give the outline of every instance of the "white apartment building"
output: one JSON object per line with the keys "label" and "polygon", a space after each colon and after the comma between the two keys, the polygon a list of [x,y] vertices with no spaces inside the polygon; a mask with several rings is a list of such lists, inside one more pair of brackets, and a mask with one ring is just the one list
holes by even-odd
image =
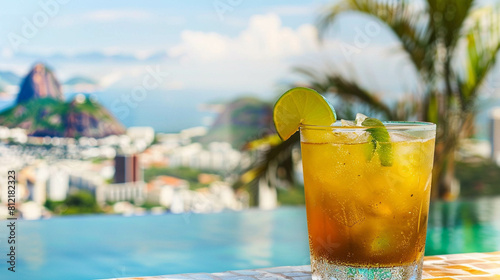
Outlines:
{"label": "white apartment building", "polygon": [[96,200],[99,204],[103,204],[107,202],[129,201],[133,201],[137,204],[140,204],[146,200],[147,189],[146,188],[146,183],[142,182],[129,182],[125,183],[104,185],[99,186],[96,192]]}
{"label": "white apartment building", "polygon": [[158,204],[167,208],[184,209],[183,199],[180,200],[178,199],[181,194],[189,189],[189,183],[185,180],[169,176],[158,176],[156,179],[149,183],[148,188],[148,201],[153,203]]}
{"label": "white apartment building", "polygon": [[229,143],[223,142],[213,142],[208,145],[208,149],[203,149],[203,146],[199,143],[194,143],[172,150],[168,157],[169,166],[173,167],[184,166],[199,169],[204,169],[222,171],[230,171],[234,169],[239,165],[241,158],[241,153],[238,151],[233,149]]}

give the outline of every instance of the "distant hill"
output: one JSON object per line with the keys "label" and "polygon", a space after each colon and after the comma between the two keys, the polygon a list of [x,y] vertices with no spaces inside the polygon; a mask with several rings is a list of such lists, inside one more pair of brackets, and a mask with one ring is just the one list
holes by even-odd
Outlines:
{"label": "distant hill", "polygon": [[34,99],[43,98],[51,98],[59,100],[63,100],[63,95],[59,81],[55,77],[51,70],[42,64],[36,64],[30,72],[24,79],[21,85],[20,91],[17,97],[16,102],[18,104],[24,103]]}
{"label": "distant hill", "polygon": [[0,84],[1,86],[12,85],[19,85],[20,81],[21,81],[21,77],[14,73],[9,71],[0,71]]}
{"label": "distant hill", "polygon": [[71,93],[79,92],[83,92],[88,93],[97,91],[99,87],[98,82],[90,78],[81,76],[76,76],[69,79],[64,82],[63,87],[66,92],[73,92]]}
{"label": "distant hill", "polygon": [[22,82],[22,86],[18,96],[16,104],[0,113],[0,125],[12,128],[21,128],[26,129],[31,136],[70,137],[76,138],[81,137],[89,137],[98,138],[125,133],[125,129],[123,125],[112,116],[113,115],[97,102],[82,94],[78,94],[74,99],[69,102],[64,101],[60,84],[52,72],[46,68],[44,64],[37,64]]}
{"label": "distant hill", "polygon": [[89,85],[97,85],[97,82],[91,78],[79,76],[77,76],[69,79],[64,82],[64,85],[72,86],[84,84]]}
{"label": "distant hill", "polygon": [[235,148],[240,149],[248,142],[269,134],[274,133],[274,127],[272,124],[272,108],[270,104],[264,102],[254,98],[240,98],[227,104],[205,136],[199,140],[203,143],[209,143],[215,141],[222,141],[231,143]]}

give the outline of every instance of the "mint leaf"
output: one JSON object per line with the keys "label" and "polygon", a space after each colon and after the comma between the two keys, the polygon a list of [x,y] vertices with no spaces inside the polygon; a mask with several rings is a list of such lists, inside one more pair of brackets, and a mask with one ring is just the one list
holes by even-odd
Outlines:
{"label": "mint leaf", "polygon": [[382,166],[392,166],[393,161],[393,157],[392,144],[390,141],[390,137],[388,132],[386,128],[380,120],[373,118],[367,118],[362,122],[362,126],[371,127],[366,130],[368,131],[375,141],[375,145],[374,147],[379,156]]}

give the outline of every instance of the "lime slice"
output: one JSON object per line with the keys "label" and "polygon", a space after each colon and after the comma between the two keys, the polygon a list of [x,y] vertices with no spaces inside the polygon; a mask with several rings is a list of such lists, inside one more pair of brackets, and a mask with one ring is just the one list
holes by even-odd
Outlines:
{"label": "lime slice", "polygon": [[297,87],[286,92],[279,98],[274,107],[273,118],[277,132],[281,139],[286,140],[292,136],[298,129],[300,125],[310,125],[329,126],[336,121],[336,115],[333,106],[321,95],[315,91],[309,88]]}
{"label": "lime slice", "polygon": [[369,127],[367,130],[375,141],[374,149],[378,153],[380,161],[382,166],[392,166],[393,160],[393,156],[392,145],[390,141],[390,136],[386,128],[380,120],[373,118],[367,118],[362,122],[362,126]]}

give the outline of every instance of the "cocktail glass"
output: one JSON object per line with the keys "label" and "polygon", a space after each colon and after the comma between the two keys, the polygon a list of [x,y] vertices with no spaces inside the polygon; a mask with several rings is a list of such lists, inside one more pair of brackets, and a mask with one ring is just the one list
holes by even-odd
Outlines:
{"label": "cocktail glass", "polygon": [[[366,127],[354,126],[342,126],[338,122],[331,126],[318,126],[306,125],[300,127],[302,157],[311,261],[313,279],[421,279],[423,256],[424,255],[432,173],[436,126],[430,123],[418,122],[384,122],[392,140],[387,143],[379,143],[372,138]],[[390,160],[381,160],[382,155],[379,150],[384,145],[390,145]]]}

